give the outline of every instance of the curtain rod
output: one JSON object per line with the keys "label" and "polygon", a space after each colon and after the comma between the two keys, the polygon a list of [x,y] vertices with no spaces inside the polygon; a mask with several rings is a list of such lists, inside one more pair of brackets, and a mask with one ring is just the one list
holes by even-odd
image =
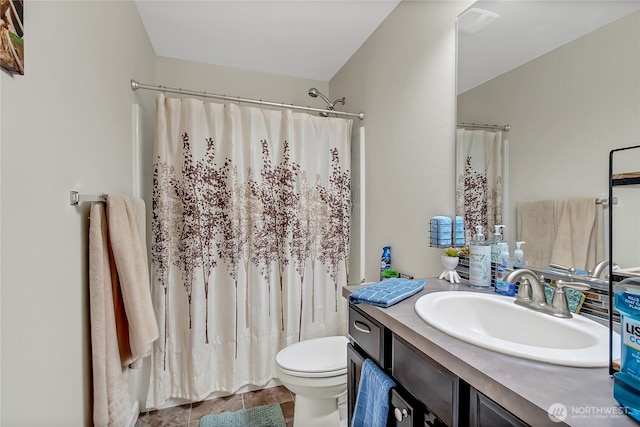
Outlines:
{"label": "curtain rod", "polygon": [[457,127],[471,128],[475,129],[496,130],[504,131],[505,132],[509,132],[512,126],[508,125],[501,126],[497,125],[480,124],[470,123],[459,123],[458,122]]}
{"label": "curtain rod", "polygon": [[188,90],[184,90],[180,88],[172,88],[164,86],[157,86],[140,83],[132,79],[131,86],[132,92],[140,89],[149,90],[186,95],[232,101],[243,103],[255,104],[283,108],[333,114],[345,116],[357,117],[363,121],[365,114],[364,112],[356,113],[344,112],[340,111],[315,108],[307,106],[299,106],[291,104],[278,103],[260,100],[229,96]]}

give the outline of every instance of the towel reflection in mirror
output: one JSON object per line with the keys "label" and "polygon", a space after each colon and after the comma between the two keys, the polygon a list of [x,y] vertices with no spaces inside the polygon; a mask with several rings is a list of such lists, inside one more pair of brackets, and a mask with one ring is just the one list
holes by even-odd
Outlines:
{"label": "towel reflection in mirror", "polygon": [[529,201],[519,201],[516,206],[517,240],[527,240],[526,248],[529,265],[544,267],[551,264],[571,267],[577,270],[589,270],[604,258],[604,232],[603,205],[596,203],[596,198],[572,198],[568,199]]}

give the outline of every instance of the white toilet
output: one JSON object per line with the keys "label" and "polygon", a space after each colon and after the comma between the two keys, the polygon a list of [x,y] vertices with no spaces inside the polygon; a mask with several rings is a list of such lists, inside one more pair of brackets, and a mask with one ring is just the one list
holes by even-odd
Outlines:
{"label": "white toilet", "polygon": [[276,372],[283,385],[295,394],[294,427],[338,427],[346,424],[347,359],[347,338],[343,336],[332,336],[320,338],[311,339],[295,343],[281,350],[276,356]]}

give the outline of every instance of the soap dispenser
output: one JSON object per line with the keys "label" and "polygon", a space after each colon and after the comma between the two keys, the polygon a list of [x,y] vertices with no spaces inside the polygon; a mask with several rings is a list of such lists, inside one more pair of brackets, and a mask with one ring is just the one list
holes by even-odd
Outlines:
{"label": "soap dispenser", "polygon": [[508,296],[516,296],[516,291],[515,284],[504,281],[504,280],[507,275],[506,269],[511,268],[511,261],[509,257],[509,250],[507,242],[502,242],[499,244],[501,251],[496,267],[495,274],[495,292],[498,294]]}
{"label": "soap dispenser", "polygon": [[470,287],[478,289],[489,289],[491,286],[491,244],[485,241],[485,239],[482,226],[476,226],[476,234],[470,243],[469,262],[469,277]]}
{"label": "soap dispenser", "polygon": [[493,236],[493,240],[491,243],[491,262],[498,263],[501,252],[501,248],[500,243],[503,242],[503,234],[504,225],[495,225],[495,231]]}
{"label": "soap dispenser", "polygon": [[526,261],[524,258],[524,254],[521,248],[521,245],[527,242],[522,241],[519,241],[517,242],[516,243],[516,248],[514,251],[514,267],[517,268],[522,268],[526,267]]}

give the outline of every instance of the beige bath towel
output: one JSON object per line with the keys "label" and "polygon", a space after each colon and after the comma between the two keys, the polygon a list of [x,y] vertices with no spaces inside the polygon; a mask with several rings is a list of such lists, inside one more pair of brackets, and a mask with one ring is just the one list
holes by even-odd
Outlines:
{"label": "beige bath towel", "polygon": [[132,410],[128,392],[127,369],[130,364],[137,364],[150,353],[152,344],[158,336],[158,328],[151,300],[145,237],[145,209],[143,200],[135,200],[119,194],[108,194],[106,212],[104,203],[95,203],[91,209],[89,241],[90,306],[91,326],[94,400],[93,409],[94,426],[122,426],[130,417]]}
{"label": "beige bath towel", "polygon": [[604,226],[602,210],[602,206],[595,203],[595,198],[575,198],[560,200],[526,201],[517,203],[517,240],[526,242],[523,248],[529,265],[544,267],[552,263],[581,270],[591,269],[596,263],[604,258]]}
{"label": "beige bath towel", "polygon": [[120,194],[110,193],[107,195],[108,225],[110,241],[117,270],[125,313],[128,324],[129,349],[121,349],[123,363],[130,364],[150,355],[153,342],[160,336],[151,297],[147,254],[146,250],[144,221],[145,217],[144,201],[137,199],[132,199]]}
{"label": "beige bath towel", "polygon": [[554,237],[556,233],[554,209],[555,202],[551,200],[546,200],[542,201],[522,201],[517,203],[516,210],[517,240],[527,242],[522,246],[528,265],[537,266],[548,266],[551,258],[551,250],[553,246]]}
{"label": "beige bath towel", "polygon": [[119,288],[108,237],[105,207],[103,203],[96,203],[91,207],[89,238],[89,265],[90,311],[93,378],[93,414],[94,426],[123,426],[132,411],[128,393],[127,368],[122,364],[118,342],[115,309],[117,298],[113,291]]}
{"label": "beige bath towel", "polygon": [[596,264],[604,258],[604,245],[603,241],[604,227],[602,215],[602,205],[596,204],[594,198],[574,198],[556,202],[555,212],[556,232],[551,252],[550,262],[579,269],[586,270],[592,269]]}

